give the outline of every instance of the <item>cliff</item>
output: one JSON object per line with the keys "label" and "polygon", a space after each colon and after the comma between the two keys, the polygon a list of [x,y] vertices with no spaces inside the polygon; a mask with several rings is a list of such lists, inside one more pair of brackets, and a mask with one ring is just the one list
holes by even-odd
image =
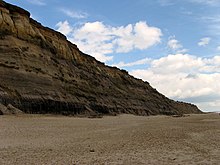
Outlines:
{"label": "cliff", "polygon": [[188,113],[202,113],[195,105],[174,101],[169,99],[152,88],[148,83],[130,76],[126,71],[113,67],[106,66],[92,57],[83,53],[73,44],[68,41],[64,35],[49,28],[41,26],[41,24],[30,18],[30,13],[16,6],[0,1],[0,103],[6,106],[10,104],[26,113],[44,113],[82,115],[93,115],[102,114],[113,115],[123,113],[127,113],[139,115],[151,115],[164,114],[168,115]]}

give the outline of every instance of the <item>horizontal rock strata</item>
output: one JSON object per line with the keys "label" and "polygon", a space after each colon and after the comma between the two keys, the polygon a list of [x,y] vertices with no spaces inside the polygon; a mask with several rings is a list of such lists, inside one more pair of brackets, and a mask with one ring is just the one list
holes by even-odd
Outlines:
{"label": "horizontal rock strata", "polygon": [[195,105],[177,102],[169,99],[152,88],[148,83],[130,76],[125,70],[121,70],[115,67],[110,67],[98,61],[94,58],[81,52],[76,46],[68,41],[64,35],[49,28],[43,26],[31,18],[29,12],[15,6],[9,4],[0,0],[0,102],[6,106],[10,104],[26,113],[47,113],[73,115],[95,115],[100,114],[113,115],[122,113],[126,113],[138,115],[155,115],[160,114],[171,115],[187,113],[202,113]]}

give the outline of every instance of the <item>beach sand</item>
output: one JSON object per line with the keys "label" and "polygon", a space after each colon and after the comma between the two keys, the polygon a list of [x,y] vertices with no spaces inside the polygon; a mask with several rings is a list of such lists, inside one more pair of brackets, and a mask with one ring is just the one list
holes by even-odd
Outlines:
{"label": "beach sand", "polygon": [[128,115],[121,115],[113,117],[105,116],[107,117],[92,119],[60,116],[40,115],[1,116],[0,117],[0,164],[5,165],[14,164],[18,165],[41,164],[49,165],[98,164],[121,164],[130,165],[153,164],[158,165],[162,164],[166,165],[171,164],[177,165],[178,164],[213,164],[220,164],[220,115],[214,114],[191,115],[186,117],[152,116],[148,117]]}

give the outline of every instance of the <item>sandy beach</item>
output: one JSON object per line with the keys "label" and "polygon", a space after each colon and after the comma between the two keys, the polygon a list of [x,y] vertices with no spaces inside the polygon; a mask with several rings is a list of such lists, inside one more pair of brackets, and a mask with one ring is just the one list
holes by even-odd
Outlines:
{"label": "sandy beach", "polygon": [[203,115],[192,115],[185,117],[153,116],[148,117],[128,115],[121,115],[113,117],[106,117],[93,119],[85,118],[80,118],[60,116],[27,115],[13,116],[0,116],[0,164],[5,165],[13,164],[20,165],[34,164],[39,165],[71,165],[75,164],[79,165],[86,164],[126,164],[124,165],[159,164],[210,164],[214,165],[220,164],[220,116],[217,114],[207,114]]}

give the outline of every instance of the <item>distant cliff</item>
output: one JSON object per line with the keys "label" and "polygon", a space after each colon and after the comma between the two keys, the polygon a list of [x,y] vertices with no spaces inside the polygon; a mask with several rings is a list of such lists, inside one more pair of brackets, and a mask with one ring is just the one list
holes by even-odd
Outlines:
{"label": "distant cliff", "polygon": [[83,53],[73,44],[68,41],[64,35],[49,28],[41,26],[41,24],[30,18],[30,13],[16,6],[0,1],[0,103],[6,106],[10,104],[26,113],[47,113],[73,115],[113,115],[122,113],[126,113],[138,115],[154,115],[161,114],[170,115],[188,113],[202,113],[195,105],[174,101],[169,99],[152,88],[148,83],[133,77],[126,72],[115,67],[106,66],[92,57]]}

